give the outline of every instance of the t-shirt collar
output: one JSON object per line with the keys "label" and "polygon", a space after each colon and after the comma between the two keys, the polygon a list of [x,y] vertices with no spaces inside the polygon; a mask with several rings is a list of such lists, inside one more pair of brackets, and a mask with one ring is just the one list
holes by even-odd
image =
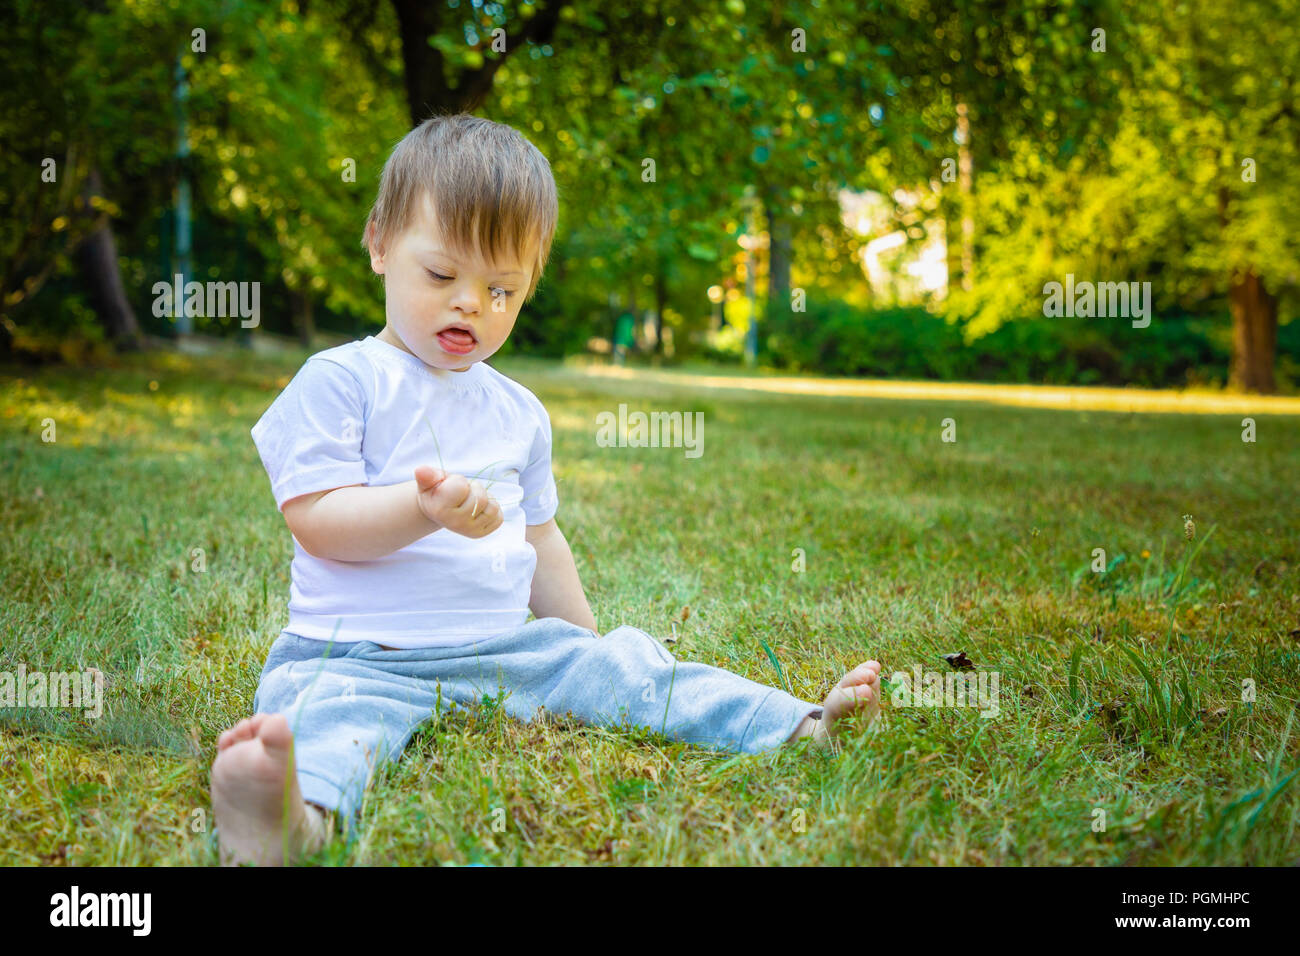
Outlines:
{"label": "t-shirt collar", "polygon": [[362,340],[362,345],[390,358],[402,362],[413,370],[422,373],[439,382],[456,389],[463,389],[477,386],[483,382],[488,373],[482,361],[474,361],[465,372],[433,368],[411,353],[382,340],[372,335]]}

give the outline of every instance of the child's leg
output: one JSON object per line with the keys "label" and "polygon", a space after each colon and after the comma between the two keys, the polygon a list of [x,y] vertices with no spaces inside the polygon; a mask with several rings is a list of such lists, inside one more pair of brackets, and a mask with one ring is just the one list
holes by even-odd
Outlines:
{"label": "child's leg", "polygon": [[[822,707],[717,667],[676,660],[658,641],[634,627],[622,626],[602,636],[557,618],[543,618],[497,636],[465,646],[387,652],[371,641],[334,646],[283,634],[272,647],[255,700],[258,716],[227,733],[213,770],[213,801],[224,849],[257,862],[276,862],[284,856],[277,849],[249,851],[253,839],[290,843],[314,825],[305,802],[350,816],[357,811],[368,779],[381,762],[398,757],[416,727],[435,712],[503,694],[506,713],[529,722],[541,708],[552,713],[568,713],[597,726],[630,722],[697,745],[746,753],[770,751],[800,734],[820,735],[832,723],[878,693],[878,664],[850,672],[827,700],[822,722]],[[233,846],[225,834],[240,834]]]}
{"label": "child's leg", "polygon": [[546,698],[547,711],[568,713],[598,724],[629,723],[659,731],[672,738],[707,747],[746,753],[770,751],[789,741],[806,720],[821,717],[822,706],[796,698],[781,689],[760,684],[732,672],[703,663],[679,661],[653,637],[634,627],[623,625],[588,643],[570,659],[563,675]]}
{"label": "child's leg", "polygon": [[540,707],[551,713],[570,713],[586,722],[601,725],[628,723],[662,732],[667,736],[708,747],[751,753],[773,749],[791,739],[807,717],[820,716],[821,707],[725,670],[700,663],[677,661],[658,641],[634,627],[622,626],[598,638],[593,632],[558,618],[543,618],[469,646],[385,652],[372,644],[358,654],[357,663],[434,684],[439,681],[445,701],[477,702],[485,695],[496,697],[500,688],[507,693],[502,707],[512,716],[528,722]]}
{"label": "child's leg", "polygon": [[[667,736],[708,747],[750,753],[772,750],[791,739],[807,717],[819,717],[823,706],[796,698],[784,691],[702,663],[677,661],[658,641],[635,627],[621,626],[598,638],[593,632],[557,618],[544,618],[467,646],[387,651],[370,642],[352,645],[347,657],[331,662],[324,678],[329,696],[318,695],[310,713],[330,717],[319,726],[352,719],[339,696],[339,680],[354,678],[357,699],[365,698],[367,715],[382,701],[384,706],[402,705],[388,720],[394,725],[387,756],[396,757],[421,714],[428,718],[440,695],[444,710],[504,693],[503,709],[513,717],[531,721],[539,708],[552,713],[570,713],[584,721],[600,725],[627,723],[663,732]],[[356,803],[337,792],[345,786],[337,770],[324,775],[316,766],[338,760],[339,742],[314,732],[298,737],[299,773],[305,797],[326,806],[350,807]],[[312,662],[295,663],[288,675],[301,684],[314,666]],[[288,699],[271,708],[259,690],[258,709],[288,709]],[[401,699],[394,698],[394,687],[401,687]],[[280,694],[299,692],[297,684]],[[365,767],[354,759],[348,766]]]}
{"label": "child's leg", "polygon": [[293,762],[293,738],[283,714],[260,714],[240,722],[219,736],[217,757],[212,768],[211,796],[217,827],[222,864],[251,863],[276,866],[322,844],[330,826],[322,810],[303,801]]}
{"label": "child's leg", "polygon": [[551,713],[568,713],[593,724],[629,723],[659,731],[671,737],[707,747],[750,753],[770,750],[806,734],[822,742],[835,735],[835,723],[843,717],[866,709],[869,719],[879,705],[878,663],[870,661],[846,675],[821,706],[794,697],[784,691],[702,663],[677,661],[654,637],[627,625],[601,636],[558,618],[543,618],[469,646],[385,652],[372,644],[358,656],[366,665],[427,682],[439,681],[445,700],[471,702],[508,690],[503,708],[514,717],[531,721],[539,707]]}
{"label": "child's leg", "polygon": [[257,713],[285,713],[293,734],[298,777],[305,800],[349,817],[356,813],[368,780],[384,762],[398,758],[417,726],[431,716],[436,700],[436,689],[424,682],[376,667],[366,657],[377,648],[370,641],[332,646],[326,656],[327,643],[288,636],[290,657],[262,677],[254,702]]}
{"label": "child's leg", "polygon": [[319,842],[324,836],[323,817],[314,809],[337,810],[349,819],[356,812],[369,777],[383,761],[397,758],[417,725],[429,717],[435,698],[422,683],[377,671],[356,658],[360,652],[377,648],[371,643],[333,645],[284,634],[273,644],[253,703],[257,714],[222,735],[212,775],[212,796],[223,857],[230,862],[278,863]]}

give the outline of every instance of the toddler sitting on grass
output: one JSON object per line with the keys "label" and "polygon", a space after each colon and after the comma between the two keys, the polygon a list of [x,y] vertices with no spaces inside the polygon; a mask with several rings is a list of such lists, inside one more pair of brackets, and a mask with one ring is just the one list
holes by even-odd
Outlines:
{"label": "toddler sitting on grass", "polygon": [[252,716],[221,734],[210,786],[221,855],[225,863],[283,864],[323,844],[335,816],[351,819],[377,766],[398,758],[416,728],[436,713],[503,693],[506,712],[526,722],[542,712],[571,714],[592,725],[628,722],[706,747],[756,754],[805,736],[829,742],[845,715],[860,711],[868,722],[879,711],[879,663],[870,660],[846,674],[820,707],[720,668],[677,660],[652,636],[626,624],[600,636],[565,537],[557,525],[549,416],[533,393],[484,363],[503,344],[542,276],[558,219],[557,191],[548,161],[530,142],[509,126],[463,114],[430,119],[406,135],[388,158],[364,235],[373,270],[385,280],[386,326],[376,335],[312,355],[251,431],[294,543],[288,625],[273,644],[262,670]]}

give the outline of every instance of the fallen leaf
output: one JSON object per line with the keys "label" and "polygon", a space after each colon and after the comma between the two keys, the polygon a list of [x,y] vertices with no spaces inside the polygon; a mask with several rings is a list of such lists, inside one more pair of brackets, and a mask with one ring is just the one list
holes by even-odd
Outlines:
{"label": "fallen leaf", "polygon": [[966,656],[966,652],[962,651],[954,654],[949,654],[943,655],[946,662],[953,668],[958,670],[973,669],[976,665]]}

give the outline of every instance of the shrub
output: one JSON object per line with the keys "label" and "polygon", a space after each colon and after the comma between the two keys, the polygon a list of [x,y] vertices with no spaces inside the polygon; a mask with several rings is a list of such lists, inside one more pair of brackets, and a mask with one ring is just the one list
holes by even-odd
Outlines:
{"label": "shrub", "polygon": [[[1147,328],[1137,329],[1124,319],[1030,317],[1005,324],[994,332],[967,344],[961,323],[951,323],[919,306],[863,311],[844,303],[809,299],[806,312],[783,315],[766,324],[761,360],[775,367],[837,375],[992,382],[1161,387],[1220,384],[1226,381],[1231,347],[1231,326],[1226,316],[1158,314]],[[1278,339],[1279,371],[1284,382],[1292,377],[1300,354],[1300,322],[1280,327]]]}

